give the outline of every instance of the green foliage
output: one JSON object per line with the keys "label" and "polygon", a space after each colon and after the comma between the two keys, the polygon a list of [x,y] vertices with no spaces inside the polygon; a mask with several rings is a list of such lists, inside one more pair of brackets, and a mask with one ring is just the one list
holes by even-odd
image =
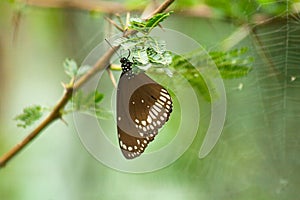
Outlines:
{"label": "green foliage", "polygon": [[[176,73],[179,73],[185,77],[189,82],[207,101],[211,101],[211,96],[216,96],[219,94],[211,94],[208,89],[207,85],[211,85],[213,88],[213,83],[206,79],[206,82],[198,70],[202,67],[206,67],[203,61],[206,59],[207,55],[203,55],[200,51],[195,51],[185,55],[184,56],[174,55],[172,63],[170,66]],[[240,78],[245,76],[252,70],[251,65],[253,61],[253,57],[244,57],[247,51],[247,48],[243,48],[239,49],[235,49],[228,52],[209,52],[210,57],[220,73],[223,78],[227,79]],[[196,59],[196,63],[199,63],[198,66],[194,66],[187,60]]]}
{"label": "green foliage", "polygon": [[143,35],[141,36],[135,36],[127,38],[123,37],[116,40],[114,43],[115,46],[121,45],[122,48],[126,50],[130,50],[131,54],[133,58],[134,66],[137,70],[146,70],[150,68],[151,67],[164,67],[172,63],[172,54],[166,49],[166,45],[165,41],[159,40],[154,38],[147,35]]}
{"label": "green foliage", "polygon": [[111,117],[111,113],[100,106],[100,104],[104,97],[104,94],[100,93],[96,90],[86,95],[82,92],[84,91],[79,90],[73,97],[71,101],[71,108],[66,112],[72,112],[77,111],[92,115],[94,116],[96,114],[97,119],[107,119]]}
{"label": "green foliage", "polygon": [[43,110],[41,106],[37,105],[32,105],[34,106],[27,107],[23,109],[23,113],[20,114],[15,117],[14,120],[16,120],[18,122],[17,125],[19,127],[25,128],[31,125],[39,119],[40,119],[43,114]]}
{"label": "green foliage", "polygon": [[[100,103],[105,96],[97,91],[89,93],[88,95],[84,96],[81,90],[74,95],[72,101],[71,99],[72,108],[68,110],[67,109],[63,110],[62,114],[64,115],[76,111],[82,111],[90,114],[92,110],[96,113],[97,118],[103,118],[107,119],[112,115],[107,111],[99,106]],[[36,121],[42,117],[44,109],[38,105],[27,107],[23,109],[23,113],[13,118],[18,121],[17,126],[20,127],[25,128],[31,125]],[[79,68],[78,67],[75,61],[70,59],[66,59],[64,63],[64,68],[67,75],[73,79],[86,73],[90,68],[89,66],[83,66]]]}
{"label": "green foliage", "polygon": [[151,37],[147,34],[161,22],[168,17],[169,17],[172,12],[165,13],[159,13],[155,15],[149,19],[143,20],[140,18],[131,18],[129,28],[137,31],[144,34],[140,36],[135,35],[128,37],[122,37],[114,41],[113,45],[117,46],[121,45],[124,50],[130,50],[130,51],[134,65],[134,70],[137,71],[142,70],[146,70],[153,66],[158,67],[163,67],[169,65],[172,61],[172,54],[166,50],[166,46],[165,41],[159,40]]}
{"label": "green foliage", "polygon": [[149,19],[147,20],[143,20],[140,18],[131,18],[129,28],[143,33],[146,34],[147,34],[161,22],[168,17],[169,17],[172,12],[169,12],[165,13],[159,13],[155,15]]}
{"label": "green foliage", "polygon": [[254,16],[258,13],[260,13],[266,15],[273,15],[271,16],[279,15],[287,11],[287,10],[291,10],[291,7],[293,3],[293,1],[279,1],[261,0],[243,1],[233,0],[229,1],[225,0],[205,0],[205,3],[210,6],[211,6],[214,11],[215,15],[221,17],[219,18],[224,18],[224,17],[237,19],[239,21],[244,22],[248,22],[252,20]]}
{"label": "green foliage", "polygon": [[63,64],[65,71],[66,74],[72,78],[76,76],[77,75],[77,71],[78,69],[77,64],[74,60],[70,59],[66,59],[64,63]]}
{"label": "green foliage", "polygon": [[90,68],[90,66],[81,66],[79,69],[77,64],[74,60],[70,59],[66,59],[63,64],[65,72],[69,77],[73,78],[81,76],[87,72]]}
{"label": "green foliage", "polygon": [[187,79],[187,80],[196,91],[198,91],[203,98],[208,101],[211,101],[210,93],[208,89],[207,85],[201,74],[200,74],[198,69],[189,62],[185,57],[178,55],[174,55],[172,64],[170,66],[173,70],[180,74],[185,78]]}
{"label": "green foliage", "polygon": [[247,53],[248,49],[246,48],[243,48],[239,49],[235,49],[228,52],[210,52],[209,54],[216,65],[222,77],[226,79],[239,78],[244,76],[248,74],[251,70],[252,69],[250,65],[251,65],[253,61],[253,57],[243,57],[244,54]]}

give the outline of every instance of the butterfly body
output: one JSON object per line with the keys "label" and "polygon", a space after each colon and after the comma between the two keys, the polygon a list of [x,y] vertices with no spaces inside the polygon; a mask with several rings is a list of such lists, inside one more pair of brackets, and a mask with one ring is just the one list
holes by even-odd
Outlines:
{"label": "butterfly body", "polygon": [[119,80],[117,91],[117,126],[119,142],[119,145],[124,156],[128,159],[132,159],[141,155],[150,142],[154,140],[154,138],[158,133],[158,129],[162,127],[167,122],[172,111],[172,100],[170,95],[166,89],[142,72],[140,73],[134,74],[131,67],[133,63],[127,58],[124,57],[120,59],[122,69],[122,73]]}

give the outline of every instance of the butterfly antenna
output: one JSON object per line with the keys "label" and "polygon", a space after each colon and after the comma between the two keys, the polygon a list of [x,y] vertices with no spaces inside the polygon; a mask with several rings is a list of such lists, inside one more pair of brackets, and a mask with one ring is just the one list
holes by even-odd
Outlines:
{"label": "butterfly antenna", "polygon": [[130,49],[128,49],[129,55],[128,53],[127,60],[130,56],[130,53],[131,55]]}
{"label": "butterfly antenna", "polygon": [[116,51],[115,47],[113,47],[109,41],[105,38],[105,40],[114,51],[117,55],[121,58],[120,54]]}

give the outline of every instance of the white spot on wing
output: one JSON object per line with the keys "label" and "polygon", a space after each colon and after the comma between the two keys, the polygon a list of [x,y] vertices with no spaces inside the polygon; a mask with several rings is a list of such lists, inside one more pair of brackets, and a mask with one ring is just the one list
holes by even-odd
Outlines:
{"label": "white spot on wing", "polygon": [[160,93],[160,94],[168,99],[170,99],[170,96],[168,94],[161,92]]}
{"label": "white spot on wing", "polygon": [[160,101],[162,100],[157,99],[157,102],[161,104],[162,105],[164,105],[164,102]]}
{"label": "white spot on wing", "polygon": [[165,97],[161,96],[158,98],[164,102],[168,101],[167,100]]}
{"label": "white spot on wing", "polygon": [[156,117],[158,114],[158,112],[152,108],[151,109],[151,110]]}
{"label": "white spot on wing", "polygon": [[153,105],[153,107],[156,111],[161,112],[161,109],[159,108],[157,107],[159,106]]}
{"label": "white spot on wing", "polygon": [[151,118],[156,119],[156,117],[150,110],[149,112],[149,116],[150,114]]}
{"label": "white spot on wing", "polygon": [[163,108],[163,107],[160,103],[156,102],[155,101],[155,105],[161,108]]}
{"label": "white spot on wing", "polygon": [[163,88],[161,88],[161,91],[165,93],[168,93],[167,90],[166,90]]}
{"label": "white spot on wing", "polygon": [[147,119],[147,121],[150,125],[152,123],[152,119],[148,114]]}

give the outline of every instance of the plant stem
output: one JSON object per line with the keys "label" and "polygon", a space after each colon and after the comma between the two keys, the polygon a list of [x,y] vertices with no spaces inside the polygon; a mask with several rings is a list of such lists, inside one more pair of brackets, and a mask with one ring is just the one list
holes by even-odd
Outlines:
{"label": "plant stem", "polygon": [[[0,168],[4,167],[5,165],[32,141],[50,124],[58,119],[61,119],[61,112],[64,108],[72,96],[73,92],[79,88],[85,83],[94,75],[99,71],[105,69],[109,65],[109,61],[112,56],[115,52],[115,49],[110,48],[96,63],[88,72],[75,81],[73,85],[69,86],[65,86],[65,90],[63,95],[54,108],[46,118],[27,136],[19,143],[16,145],[1,157],[0,158]],[[149,17],[162,12],[170,6],[175,0],[165,0]],[[130,31],[126,33],[127,36],[136,32],[134,31]],[[27,2],[32,2],[32,0],[28,0]]]}

